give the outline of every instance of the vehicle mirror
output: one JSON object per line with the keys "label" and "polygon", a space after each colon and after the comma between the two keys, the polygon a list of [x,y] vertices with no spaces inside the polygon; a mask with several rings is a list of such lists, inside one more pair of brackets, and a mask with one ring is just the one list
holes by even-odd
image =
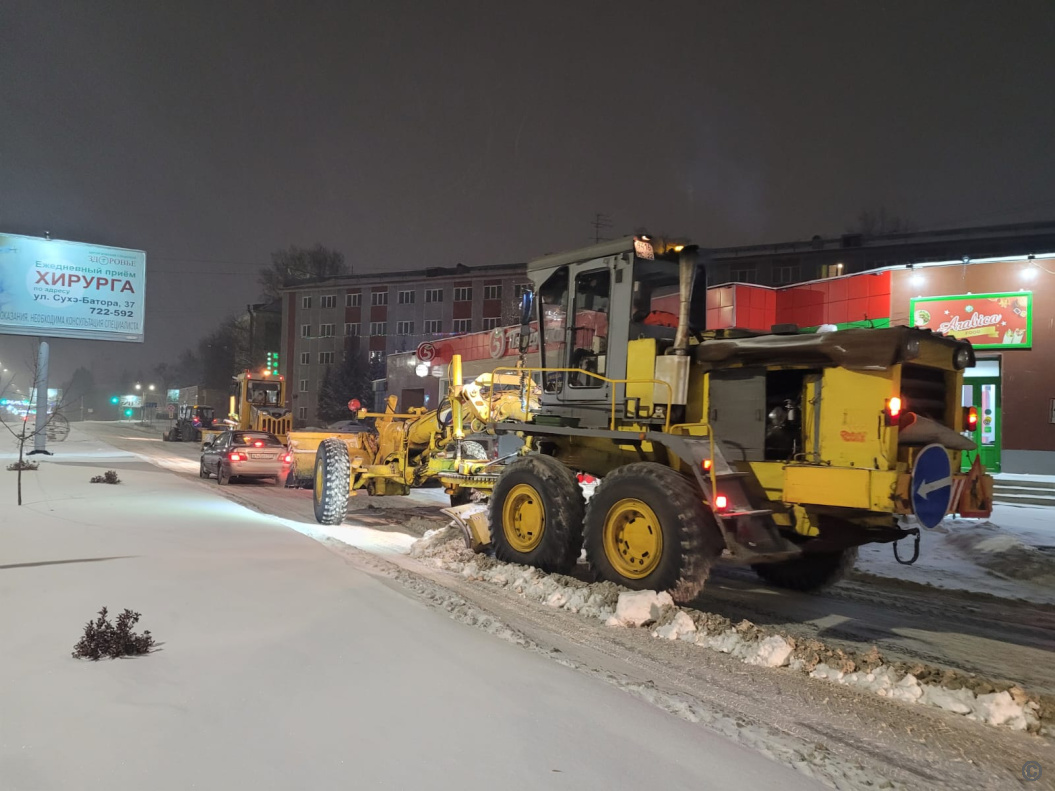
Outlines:
{"label": "vehicle mirror", "polygon": [[534,306],[534,294],[528,291],[524,291],[521,300],[521,325],[519,337],[518,351],[523,354],[527,352],[530,344],[532,314]]}
{"label": "vehicle mirror", "polygon": [[522,328],[530,325],[532,318],[532,312],[534,304],[534,294],[526,290],[522,293],[521,302],[521,319],[520,321]]}

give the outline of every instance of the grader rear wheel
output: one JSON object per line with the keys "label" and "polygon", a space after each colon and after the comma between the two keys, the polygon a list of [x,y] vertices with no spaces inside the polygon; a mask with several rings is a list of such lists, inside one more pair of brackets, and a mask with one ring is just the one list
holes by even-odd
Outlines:
{"label": "grader rear wheel", "polygon": [[588,503],[585,518],[585,543],[589,564],[600,577],[635,590],[667,591],[678,601],[689,601],[699,593],[707,577],[711,563],[721,554],[723,542],[718,528],[691,481],[676,471],[657,463],[639,462],[619,468],[604,477]]}
{"label": "grader rear wheel", "polygon": [[858,549],[854,547],[835,552],[810,554],[778,563],[766,564],[756,564],[751,567],[762,580],[774,586],[804,592],[815,592],[831,586],[843,579],[854,568],[858,555]]}
{"label": "grader rear wheel", "polygon": [[345,518],[350,490],[350,464],[347,445],[339,439],[327,438],[320,445],[316,455],[314,478],[313,505],[315,518],[320,524],[333,525],[340,524]]}
{"label": "grader rear wheel", "polygon": [[549,572],[565,573],[575,566],[581,550],[584,498],[573,473],[560,462],[551,457],[533,454],[514,461],[502,472],[491,495],[489,515],[495,555],[499,560],[535,566]]}

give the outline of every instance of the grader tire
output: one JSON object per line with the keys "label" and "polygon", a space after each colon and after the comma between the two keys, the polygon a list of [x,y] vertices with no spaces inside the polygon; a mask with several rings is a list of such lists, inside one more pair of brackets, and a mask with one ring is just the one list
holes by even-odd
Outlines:
{"label": "grader tire", "polygon": [[490,499],[489,519],[496,558],[502,561],[534,566],[548,572],[567,573],[575,566],[581,551],[583,522],[585,506],[583,495],[574,475],[565,465],[551,457],[534,453],[516,460],[504,469],[496,483]]}
{"label": "grader tire", "polygon": [[831,586],[845,578],[853,568],[858,556],[858,548],[854,547],[835,552],[811,554],[777,563],[751,565],[760,579],[773,586],[804,592],[816,592]]}
{"label": "grader tire", "polygon": [[703,504],[696,486],[685,476],[666,466],[651,462],[639,462],[623,466],[604,476],[588,503],[585,518],[585,547],[590,566],[601,578],[635,590],[667,591],[678,602],[688,602],[698,595],[706,580],[712,563],[721,553],[724,545],[720,532],[711,514]]}
{"label": "grader tire", "polygon": [[345,519],[350,489],[350,464],[347,445],[341,440],[334,438],[327,438],[321,444],[316,454],[313,497],[314,515],[319,523],[327,525],[338,525]]}

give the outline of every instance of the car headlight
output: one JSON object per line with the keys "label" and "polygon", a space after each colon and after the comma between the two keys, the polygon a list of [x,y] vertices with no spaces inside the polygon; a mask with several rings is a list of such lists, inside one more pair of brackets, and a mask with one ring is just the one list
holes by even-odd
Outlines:
{"label": "car headlight", "polygon": [[973,354],[971,348],[962,346],[954,352],[953,359],[953,365],[956,370],[962,370],[973,364]]}

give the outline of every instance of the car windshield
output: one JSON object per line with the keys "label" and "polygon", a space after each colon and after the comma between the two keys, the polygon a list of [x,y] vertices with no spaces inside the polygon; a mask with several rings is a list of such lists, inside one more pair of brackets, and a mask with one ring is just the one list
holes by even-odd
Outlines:
{"label": "car windshield", "polygon": [[275,435],[269,433],[259,432],[234,432],[230,443],[234,446],[253,446],[260,443],[266,446],[281,446],[282,444]]}

